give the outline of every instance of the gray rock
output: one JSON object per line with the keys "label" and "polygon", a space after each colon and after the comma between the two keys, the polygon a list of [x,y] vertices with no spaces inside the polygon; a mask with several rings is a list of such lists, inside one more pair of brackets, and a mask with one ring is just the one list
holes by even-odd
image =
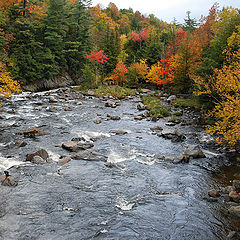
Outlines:
{"label": "gray rock", "polygon": [[109,133],[112,133],[118,135],[123,135],[129,133],[125,130],[119,129],[113,129],[112,131],[111,129]]}
{"label": "gray rock", "polygon": [[37,155],[36,156],[35,155],[31,161],[33,163],[38,164],[42,164],[46,163],[46,160],[45,160],[41,157]]}
{"label": "gray rock", "polygon": [[202,151],[198,145],[189,145],[191,144],[187,145],[186,150],[185,148],[184,154],[188,155],[193,158],[204,158],[206,157],[204,153]]}
{"label": "gray rock", "polygon": [[72,156],[74,160],[75,159],[78,160],[95,161],[102,161],[106,162],[107,161],[107,157],[101,154],[96,151],[92,150],[84,150],[86,151],[79,152]]}
{"label": "gray rock", "polygon": [[170,102],[176,99],[176,96],[174,95],[172,95],[168,97],[167,100],[169,102]]}
{"label": "gray rock", "polygon": [[99,119],[95,119],[92,121],[96,124],[100,124],[102,121]]}
{"label": "gray rock", "polygon": [[62,148],[63,148],[69,151],[73,152],[77,152],[81,150],[85,150],[93,147],[94,145],[91,143],[83,143],[71,141],[67,142],[65,142],[62,144]]}
{"label": "gray rock", "polygon": [[62,166],[71,161],[71,157],[67,156],[68,157],[65,157],[59,160],[58,163],[59,166]]}
{"label": "gray rock", "polygon": [[34,156],[39,156],[46,161],[49,159],[49,156],[46,150],[42,149],[38,150],[40,151],[28,153],[26,156],[26,160],[29,161],[33,161]]}
{"label": "gray rock", "polygon": [[232,215],[236,217],[240,218],[240,205],[238,206],[233,206],[228,209],[228,212]]}
{"label": "gray rock", "polygon": [[113,120],[120,120],[121,119],[120,116],[110,116],[110,119]]}
{"label": "gray rock", "polygon": [[116,104],[112,101],[108,100],[105,104],[105,108],[106,107],[116,108]]}
{"label": "gray rock", "polygon": [[175,129],[165,129],[160,133],[157,135],[166,139],[171,139],[171,140],[179,142],[179,141],[183,141],[186,137],[181,133],[180,133]]}
{"label": "gray rock", "polygon": [[163,129],[163,128],[159,126],[155,126],[151,128],[149,128],[153,131],[162,131]]}
{"label": "gray rock", "polygon": [[138,103],[137,108],[139,111],[145,110],[146,106],[142,103],[140,103],[142,102]]}
{"label": "gray rock", "polygon": [[49,103],[57,103],[59,101],[56,99],[52,96],[50,96],[49,101]]}
{"label": "gray rock", "polygon": [[25,141],[19,140],[15,142],[14,147],[14,148],[18,148],[26,146],[27,144]]}
{"label": "gray rock", "polygon": [[240,191],[240,180],[233,180],[233,189],[237,192],[239,193]]}

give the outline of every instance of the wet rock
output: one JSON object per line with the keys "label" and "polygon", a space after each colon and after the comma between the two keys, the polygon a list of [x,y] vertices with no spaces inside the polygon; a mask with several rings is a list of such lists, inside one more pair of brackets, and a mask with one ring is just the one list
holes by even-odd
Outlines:
{"label": "wet rock", "polygon": [[238,234],[236,231],[232,231],[230,232],[229,233],[227,237],[227,240],[239,240],[240,238],[239,232]]}
{"label": "wet rock", "polygon": [[228,211],[230,214],[236,217],[240,218],[240,206],[233,206],[229,208]]}
{"label": "wet rock", "polygon": [[35,155],[31,161],[32,163],[39,164],[44,164],[46,161],[41,157],[37,155],[36,156]]}
{"label": "wet rock", "polygon": [[49,101],[49,103],[57,103],[59,101],[56,99],[52,96],[50,96]]}
{"label": "wet rock", "polygon": [[240,191],[240,180],[233,180],[233,184],[232,185],[234,190],[239,193]]}
{"label": "wet rock", "polygon": [[218,199],[214,197],[210,197],[206,199],[208,202],[217,202],[218,200]]}
{"label": "wet rock", "polygon": [[183,163],[189,163],[190,159],[190,156],[185,154],[181,155],[175,158],[173,162],[174,164]]}
{"label": "wet rock", "polygon": [[26,160],[29,161],[31,161],[32,163],[34,156],[39,156],[46,161],[48,161],[49,157],[49,155],[46,150],[42,149],[38,150],[40,151],[28,153],[26,156]]}
{"label": "wet rock", "polygon": [[170,102],[176,99],[176,96],[174,95],[172,95],[168,97],[167,100],[169,102]]}
{"label": "wet rock", "polygon": [[213,190],[208,191],[208,195],[211,197],[215,197],[213,198],[218,197],[220,196],[220,195],[219,191],[215,189],[211,189]]}
{"label": "wet rock", "polygon": [[221,193],[225,194],[229,194],[230,192],[234,190],[232,186],[228,186],[226,187],[222,187],[220,188],[221,192]]}
{"label": "wet rock", "polygon": [[71,161],[71,157],[67,156],[68,157],[65,157],[59,160],[58,163],[59,166],[62,166],[66,164]]}
{"label": "wet rock", "polygon": [[75,102],[77,103],[75,104],[80,106],[84,104],[81,102]]}
{"label": "wet rock", "polygon": [[149,89],[141,89],[141,92],[144,93],[151,93],[153,91]]}
{"label": "wet rock", "polygon": [[134,116],[135,121],[136,120],[140,120],[144,119],[144,117],[140,115],[138,116]]}
{"label": "wet rock", "polygon": [[77,142],[84,141],[85,143],[86,139],[83,137],[74,137],[76,138],[72,138],[71,141]]}
{"label": "wet rock", "polygon": [[162,131],[163,129],[163,128],[159,126],[155,126],[151,128],[149,128],[153,131]]}
{"label": "wet rock", "polygon": [[168,122],[164,124],[167,126],[175,126],[177,124],[173,122]]}
{"label": "wet rock", "polygon": [[207,146],[213,146],[217,145],[217,143],[215,139],[209,134],[205,133],[202,133],[199,138],[199,142],[202,144],[206,145]]}
{"label": "wet rock", "polygon": [[204,158],[206,157],[204,153],[202,151],[198,145],[190,145],[190,144],[186,146],[186,150],[185,148],[184,154],[188,155],[193,158]]}
{"label": "wet rock", "polygon": [[96,124],[100,124],[102,121],[99,119],[95,119],[92,121]]}
{"label": "wet rock", "polygon": [[14,187],[18,185],[18,182],[10,175],[8,171],[4,171],[5,176],[1,176],[0,179],[2,185],[5,186]]}
{"label": "wet rock", "polygon": [[32,130],[24,131],[23,133],[25,137],[33,137],[45,135],[49,135],[50,133],[39,129],[37,128],[33,128]]}
{"label": "wet rock", "polygon": [[63,148],[69,151],[73,152],[77,152],[81,150],[85,150],[90,148],[94,146],[92,143],[82,143],[71,141],[67,142],[65,142],[62,144],[62,148]]}
{"label": "wet rock", "polygon": [[105,103],[105,107],[117,108],[116,107],[116,106],[115,102],[109,100]]}
{"label": "wet rock", "polygon": [[50,112],[54,112],[56,109],[57,108],[53,105],[50,105],[50,106],[46,108],[46,111]]}
{"label": "wet rock", "polygon": [[146,118],[151,116],[151,113],[148,111],[146,111],[141,115]]}
{"label": "wet rock", "polygon": [[171,139],[171,140],[179,142],[179,141],[183,141],[186,137],[181,133],[180,133],[175,129],[167,129],[163,130],[160,134],[157,135],[166,139]]}
{"label": "wet rock", "polygon": [[86,150],[84,151],[76,153],[78,154],[73,155],[73,159],[81,160],[92,161],[102,161],[106,162],[107,161],[107,157],[94,150]]}
{"label": "wet rock", "polygon": [[137,104],[137,109],[140,111],[145,110],[146,106],[142,103],[141,102]]}
{"label": "wet rock", "polygon": [[120,120],[121,119],[120,116],[110,116],[110,119],[113,120]]}
{"label": "wet rock", "polygon": [[87,94],[90,96],[95,96],[96,92],[95,94],[95,91],[91,90],[88,90]]}
{"label": "wet rock", "polygon": [[240,194],[239,194],[235,191],[231,191],[229,194],[230,199],[233,201],[238,203],[239,201],[240,203]]}
{"label": "wet rock", "polygon": [[110,130],[109,134],[110,133],[118,135],[123,135],[129,133],[125,130],[119,129],[112,129],[114,130]]}
{"label": "wet rock", "polygon": [[18,148],[26,146],[27,144],[25,141],[19,140],[15,142],[14,147],[14,148]]}
{"label": "wet rock", "polygon": [[73,111],[73,108],[70,106],[66,106],[64,109],[64,111]]}

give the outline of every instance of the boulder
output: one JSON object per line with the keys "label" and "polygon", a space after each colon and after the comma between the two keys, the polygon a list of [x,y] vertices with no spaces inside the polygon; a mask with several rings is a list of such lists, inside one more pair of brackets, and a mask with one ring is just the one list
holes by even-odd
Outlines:
{"label": "boulder", "polygon": [[18,185],[18,182],[10,175],[8,171],[4,171],[5,176],[1,176],[0,179],[2,185],[5,186],[14,187]]}
{"label": "boulder", "polygon": [[100,124],[102,121],[99,119],[95,119],[92,121],[96,124]]}
{"label": "boulder", "polygon": [[231,191],[229,194],[230,199],[235,202],[239,203],[240,201],[240,194],[239,194],[235,191]]}
{"label": "boulder", "polygon": [[136,116],[134,116],[135,121],[136,120],[140,120],[144,119],[144,117],[140,115]]}
{"label": "boulder", "polygon": [[240,191],[240,180],[233,180],[233,184],[232,185],[234,190],[239,193]]}
{"label": "boulder", "polygon": [[208,190],[208,194],[209,196],[214,198],[220,196],[220,194],[218,190],[214,189],[213,189],[209,191]]}
{"label": "boulder", "polygon": [[62,148],[63,148],[69,151],[73,152],[77,152],[81,150],[85,150],[90,148],[94,146],[92,143],[83,143],[71,141],[67,142],[65,142],[62,144]]}
{"label": "boulder", "polygon": [[116,108],[116,104],[112,101],[108,100],[107,102],[106,100],[105,107],[107,107]]}
{"label": "boulder", "polygon": [[112,129],[114,130],[110,130],[109,134],[110,133],[118,135],[123,135],[129,133],[125,130],[119,129]]}
{"label": "boulder", "polygon": [[54,103],[59,102],[52,96],[50,96],[49,101],[49,103]]}
{"label": "boulder", "polygon": [[110,116],[110,119],[113,120],[120,120],[121,119],[120,116]]}
{"label": "boulder", "polygon": [[25,141],[19,140],[15,142],[14,147],[14,148],[18,148],[26,146],[27,144]]}
{"label": "boulder", "polygon": [[36,156],[35,155],[31,161],[32,163],[39,164],[44,164],[46,161],[41,157],[37,155]]}
{"label": "boulder", "polygon": [[149,128],[153,131],[162,131],[163,129],[163,128],[159,126],[155,126],[151,128]]}
{"label": "boulder", "polygon": [[25,137],[33,137],[45,135],[49,135],[50,133],[39,129],[37,128],[33,128],[32,130],[24,131],[23,133]]}
{"label": "boulder", "polygon": [[146,106],[142,103],[141,102],[137,104],[137,108],[140,112],[141,111],[145,110]]}
{"label": "boulder", "polygon": [[204,153],[202,151],[198,145],[189,145],[191,144],[187,145],[186,150],[185,148],[184,154],[188,155],[193,158],[204,158],[206,157]]}
{"label": "boulder", "polygon": [[29,161],[31,161],[32,163],[34,156],[39,156],[46,161],[49,159],[49,156],[46,150],[42,149],[38,150],[40,151],[28,153],[26,156],[26,160]]}
{"label": "boulder", "polygon": [[229,208],[228,211],[230,214],[236,217],[240,218],[240,206],[233,206]]}
{"label": "boulder", "polygon": [[157,135],[166,139],[171,139],[171,140],[179,142],[184,140],[186,137],[181,133],[180,133],[175,129],[165,129],[160,133]]}
{"label": "boulder", "polygon": [[169,102],[170,102],[176,99],[176,96],[174,95],[172,95],[168,97],[167,100]]}
{"label": "boulder", "polygon": [[96,151],[92,150],[84,150],[86,151],[79,152],[72,156],[74,160],[75,159],[78,160],[95,161],[101,161],[105,162],[107,161],[107,157],[101,154]]}
{"label": "boulder", "polygon": [[67,156],[68,157],[65,157],[59,160],[58,163],[59,166],[62,166],[71,161],[71,157]]}

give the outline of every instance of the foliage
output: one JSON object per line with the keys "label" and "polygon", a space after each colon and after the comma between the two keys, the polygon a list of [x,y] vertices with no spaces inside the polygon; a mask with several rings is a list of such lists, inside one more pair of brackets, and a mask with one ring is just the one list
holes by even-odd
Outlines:
{"label": "foliage", "polygon": [[171,82],[173,77],[172,72],[172,59],[168,58],[166,59],[162,59],[157,63],[151,66],[151,68],[146,78],[148,79],[145,81],[149,82],[154,83],[158,85],[164,85]]}
{"label": "foliage", "polygon": [[112,76],[113,80],[115,84],[122,84],[123,82],[127,82],[127,73],[128,71],[124,63],[120,60],[119,60],[116,66],[116,67],[113,72],[114,72]]}
{"label": "foliage", "polygon": [[132,63],[128,69],[128,82],[131,82],[134,86],[134,84],[138,84],[141,81],[145,82],[143,81],[145,80],[148,73],[148,67],[146,63],[146,60],[140,60],[139,62],[133,63]]}
{"label": "foliage", "polygon": [[[185,108],[189,107],[198,111],[199,111],[204,107],[202,103],[200,103],[199,99],[195,97],[191,98],[178,98],[172,101],[172,103],[173,103],[175,107],[181,107]],[[176,115],[176,116],[180,116],[177,112]]]}
{"label": "foliage", "polygon": [[101,50],[97,52],[92,51],[90,54],[85,56],[89,61],[90,62],[94,62],[98,64],[103,64],[107,62],[109,58],[108,59],[107,55],[104,55],[104,51],[102,50]]}

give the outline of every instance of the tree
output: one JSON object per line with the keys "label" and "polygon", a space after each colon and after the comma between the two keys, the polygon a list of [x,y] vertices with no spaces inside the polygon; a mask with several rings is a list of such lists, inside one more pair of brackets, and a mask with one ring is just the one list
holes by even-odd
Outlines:
{"label": "tree", "polygon": [[116,66],[116,67],[113,72],[115,73],[112,76],[112,78],[115,84],[121,85],[125,82],[127,82],[127,73],[128,71],[124,63],[120,60],[119,60]]}
{"label": "tree", "polygon": [[197,25],[197,22],[195,18],[191,18],[190,16],[191,12],[189,11],[187,11],[186,14],[187,14],[187,18],[185,19],[184,20],[185,24],[184,22],[184,30],[187,31],[192,32],[196,29]]}

